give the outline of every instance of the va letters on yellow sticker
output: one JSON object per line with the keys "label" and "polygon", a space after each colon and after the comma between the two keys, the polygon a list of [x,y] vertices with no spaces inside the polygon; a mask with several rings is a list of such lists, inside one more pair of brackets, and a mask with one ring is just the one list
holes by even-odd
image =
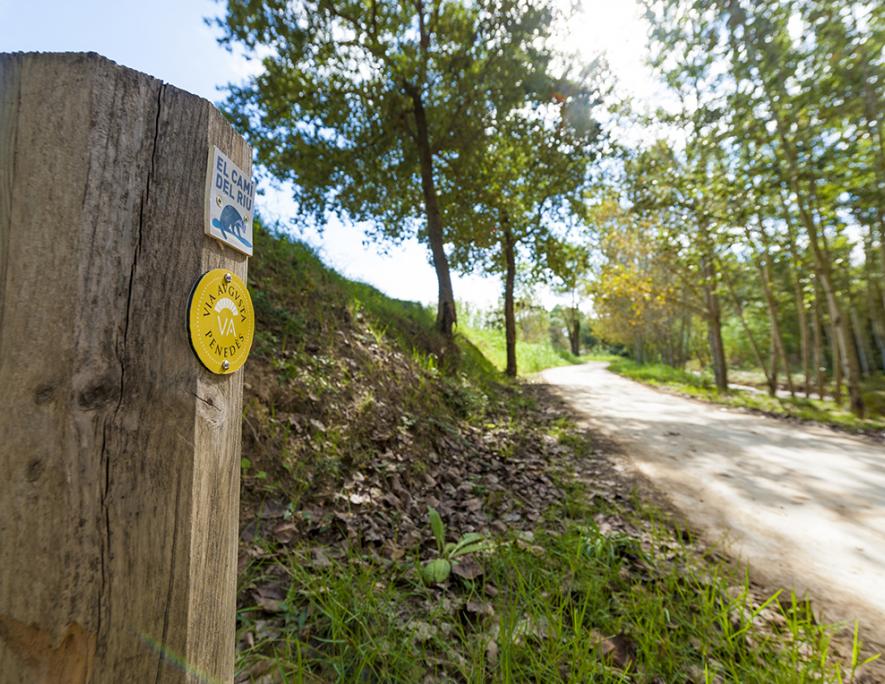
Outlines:
{"label": "va letters on yellow sticker", "polygon": [[208,346],[221,358],[233,357],[242,347],[246,336],[237,333],[237,321],[244,326],[248,319],[246,305],[238,288],[223,281],[218,287],[216,295],[209,294],[208,298],[202,305],[202,315],[204,319],[214,316],[216,326],[209,325],[204,335],[207,339]]}

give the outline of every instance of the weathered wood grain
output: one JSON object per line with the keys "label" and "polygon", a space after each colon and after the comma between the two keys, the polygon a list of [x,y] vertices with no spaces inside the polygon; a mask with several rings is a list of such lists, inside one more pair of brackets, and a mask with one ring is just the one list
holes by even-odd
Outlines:
{"label": "weathered wood grain", "polygon": [[204,197],[209,146],[215,144],[243,169],[251,169],[251,150],[208,102],[93,54],[0,54],[0,384],[3,402],[0,418],[0,682],[174,682],[231,681],[233,672],[242,373],[217,377],[201,367],[188,345],[185,313],[189,291],[199,274],[219,266],[246,277],[246,257],[203,235]]}

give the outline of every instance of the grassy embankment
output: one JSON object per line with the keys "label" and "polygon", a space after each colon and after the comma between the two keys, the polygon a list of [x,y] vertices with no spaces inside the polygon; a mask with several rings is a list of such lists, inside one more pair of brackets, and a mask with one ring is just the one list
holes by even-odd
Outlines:
{"label": "grassy embankment", "polygon": [[[249,275],[260,330],[246,373],[237,636],[237,682],[431,682],[454,681],[743,682],[848,681],[859,657],[857,648],[833,646],[834,629],[814,623],[808,605],[785,595],[764,598],[733,568],[641,500],[588,435],[577,428],[542,389],[509,382],[463,336],[453,348],[435,335],[429,313],[418,305],[390,300],[371,288],[329,272],[307,248],[259,233]],[[426,513],[432,505],[445,520],[444,541],[454,542],[471,532],[483,535],[471,554],[461,556],[436,541]],[[452,572],[431,582],[422,569],[438,557],[450,557]]]}
{"label": "grassy embankment", "polygon": [[[538,343],[527,342],[517,339],[516,349],[518,375],[529,375],[551,367],[580,363],[581,359],[564,350],[555,349],[549,341]],[[458,331],[489,360],[496,369],[503,372],[506,367],[506,351],[504,334],[501,330],[479,329],[460,326]]]}
{"label": "grassy embankment", "polygon": [[629,378],[666,389],[673,390],[700,399],[728,406],[758,411],[771,415],[825,424],[853,431],[885,431],[885,381],[872,379],[865,387],[864,397],[869,408],[867,417],[862,420],[852,415],[847,408],[832,401],[804,397],[797,394],[796,398],[786,397],[771,397],[767,394],[732,388],[728,393],[718,393],[709,374],[700,375],[661,364],[641,364],[628,359],[619,359],[609,364],[609,370]]}

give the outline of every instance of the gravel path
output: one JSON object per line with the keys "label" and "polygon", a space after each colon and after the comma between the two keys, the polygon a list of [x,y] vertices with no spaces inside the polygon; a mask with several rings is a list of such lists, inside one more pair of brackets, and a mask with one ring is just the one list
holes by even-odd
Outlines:
{"label": "gravel path", "polygon": [[787,587],[810,596],[827,621],[860,619],[867,642],[878,650],[885,648],[885,445],[816,426],[803,426],[664,393],[606,371],[604,362],[546,370],[540,377],[555,387],[596,428],[623,446],[633,462],[709,540],[724,540],[730,553],[749,562],[755,578],[769,586]]}

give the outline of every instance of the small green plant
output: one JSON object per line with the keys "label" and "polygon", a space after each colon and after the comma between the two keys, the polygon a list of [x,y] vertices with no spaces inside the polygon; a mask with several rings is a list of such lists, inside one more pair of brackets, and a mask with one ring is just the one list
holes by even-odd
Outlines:
{"label": "small green plant", "polygon": [[[881,653],[877,653],[861,661],[860,659],[861,651],[861,643],[859,637],[859,624],[856,620],[854,624],[852,644],[851,657],[849,667],[849,682],[855,681],[856,675],[859,669],[877,660],[881,657]],[[841,671],[837,671],[838,681],[842,682]]]}
{"label": "small green plant", "polygon": [[445,542],[446,528],[439,513],[434,508],[428,507],[428,514],[431,530],[436,542],[439,557],[425,562],[421,571],[422,578],[426,584],[437,584],[445,582],[449,577],[452,571],[452,563],[459,557],[485,549],[487,545],[485,538],[479,533],[466,533],[456,542]]}

